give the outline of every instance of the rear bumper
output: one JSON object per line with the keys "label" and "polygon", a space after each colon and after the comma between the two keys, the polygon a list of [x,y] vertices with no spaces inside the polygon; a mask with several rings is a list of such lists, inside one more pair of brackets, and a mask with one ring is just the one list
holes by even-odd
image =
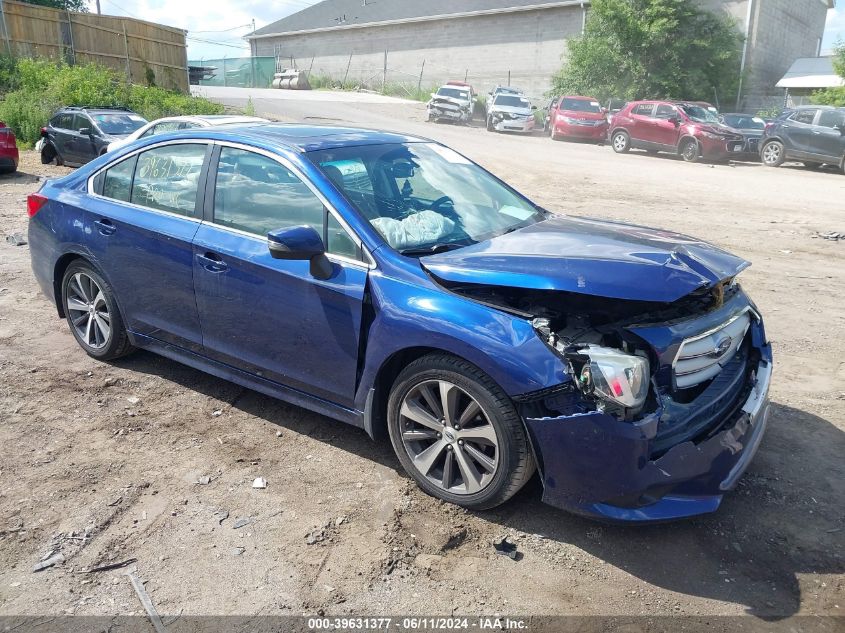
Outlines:
{"label": "rear bumper", "polygon": [[8,151],[4,151],[4,153],[0,154],[0,169],[9,169],[16,170],[19,164],[19,155],[17,149],[12,152]]}
{"label": "rear bumper", "polygon": [[543,502],[579,514],[610,521],[644,523],[678,519],[715,511],[719,507],[724,493],[732,489],[745,471],[758,449],[767,425],[769,413],[768,394],[772,369],[770,348],[766,345],[755,373],[756,378],[748,396],[729,427],[698,443],[687,441],[672,447],[656,459],[650,457],[660,415],[659,411],[635,423],[619,421],[601,412],[596,412],[559,418],[525,418],[540,463],[544,487]]}

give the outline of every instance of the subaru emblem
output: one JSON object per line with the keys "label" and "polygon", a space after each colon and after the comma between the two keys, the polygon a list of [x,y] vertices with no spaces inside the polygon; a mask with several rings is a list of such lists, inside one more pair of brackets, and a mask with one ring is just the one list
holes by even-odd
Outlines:
{"label": "subaru emblem", "polygon": [[731,348],[733,340],[730,336],[723,338],[718,342],[713,351],[713,356],[720,358],[726,354]]}

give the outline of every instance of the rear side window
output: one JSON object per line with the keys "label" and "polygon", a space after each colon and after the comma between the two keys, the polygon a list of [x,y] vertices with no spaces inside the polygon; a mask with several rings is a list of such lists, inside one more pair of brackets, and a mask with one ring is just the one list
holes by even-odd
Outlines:
{"label": "rear side window", "polygon": [[72,129],[73,114],[61,114],[54,117],[52,123],[52,127],[60,129]]}
{"label": "rear side window", "polygon": [[808,124],[812,124],[818,111],[813,109],[814,110],[803,110],[795,113],[789,118],[797,123]]}
{"label": "rear side window", "polygon": [[219,224],[265,237],[268,232],[291,226],[307,225],[314,227],[322,236],[325,209],[322,203],[298,177],[278,162],[268,157],[245,150],[223,147],[220,154],[214,200],[214,221]]}
{"label": "rear side window", "polygon": [[195,212],[200,177],[206,153],[206,144],[168,145],[151,149],[138,155],[130,201],[137,205],[193,217]]}
{"label": "rear side window", "polygon": [[818,125],[823,127],[836,128],[845,125],[845,112],[833,110],[829,111],[825,110],[821,114]]}
{"label": "rear side window", "polygon": [[137,155],[127,159],[108,169],[105,173],[103,181],[103,196],[117,200],[129,202],[131,192],[133,175],[137,159]]}
{"label": "rear side window", "polygon": [[653,111],[653,104],[639,104],[632,109],[632,114],[642,116],[651,116]]}

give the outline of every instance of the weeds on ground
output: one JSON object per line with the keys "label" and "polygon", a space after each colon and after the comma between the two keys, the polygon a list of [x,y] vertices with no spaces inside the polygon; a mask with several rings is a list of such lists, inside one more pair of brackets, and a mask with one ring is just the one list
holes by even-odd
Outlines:
{"label": "weeds on ground", "polygon": [[5,93],[0,103],[0,119],[14,130],[22,147],[27,147],[39,140],[41,127],[46,125],[53,113],[61,107],[74,106],[126,107],[151,120],[165,116],[197,114],[221,114],[224,107],[208,100],[157,87],[128,84],[122,74],[95,64],[78,64],[73,66],[48,60],[18,59],[0,59],[0,92]]}

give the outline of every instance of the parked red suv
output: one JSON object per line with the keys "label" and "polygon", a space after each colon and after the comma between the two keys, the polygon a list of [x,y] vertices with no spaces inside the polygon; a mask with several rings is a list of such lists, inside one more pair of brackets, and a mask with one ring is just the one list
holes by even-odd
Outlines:
{"label": "parked red suv", "polygon": [[687,102],[649,101],[636,101],[629,104],[613,117],[610,126],[612,148],[618,153],[624,153],[633,148],[642,149],[652,152],[671,152],[679,155],[688,162],[694,162],[701,158],[715,160],[742,155],[745,141],[741,133],[720,123],[715,114],[699,105]]}
{"label": "parked red suv", "polygon": [[0,121],[0,173],[12,173],[16,171],[19,163],[19,154],[16,143],[16,137],[13,131]]}
{"label": "parked red suv", "polygon": [[552,101],[549,109],[547,131],[553,140],[564,138],[582,139],[603,142],[607,139],[608,124],[605,110],[595,98],[579,96],[563,96]]}

